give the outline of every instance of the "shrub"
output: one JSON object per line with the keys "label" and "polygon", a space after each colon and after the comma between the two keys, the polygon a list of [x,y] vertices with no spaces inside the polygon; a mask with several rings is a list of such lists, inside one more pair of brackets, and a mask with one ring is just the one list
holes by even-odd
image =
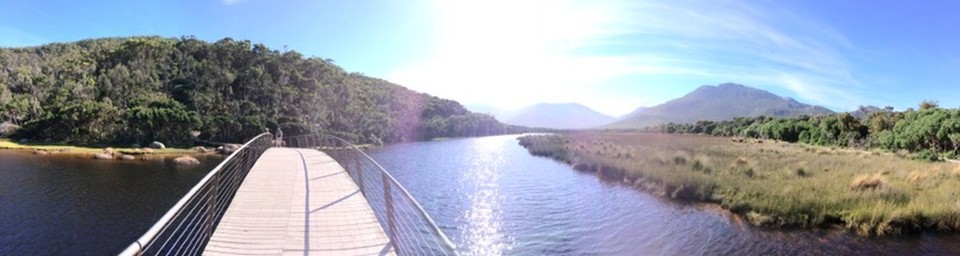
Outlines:
{"label": "shrub", "polygon": [[939,161],[939,155],[937,154],[933,151],[928,149],[925,149],[920,151],[913,156],[913,159],[917,160],[926,161]]}
{"label": "shrub", "polygon": [[674,163],[677,165],[685,165],[687,161],[686,158],[685,158],[681,156],[677,156],[675,157],[674,158]]}
{"label": "shrub", "polygon": [[704,167],[700,160],[694,160],[693,164],[692,165],[692,169],[695,171],[699,171],[703,170],[703,166]]}

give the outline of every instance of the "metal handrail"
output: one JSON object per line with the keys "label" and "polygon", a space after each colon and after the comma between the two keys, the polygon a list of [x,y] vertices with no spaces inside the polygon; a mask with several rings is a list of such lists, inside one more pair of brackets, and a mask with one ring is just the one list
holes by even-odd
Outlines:
{"label": "metal handrail", "polygon": [[[264,133],[255,137],[241,146],[205,176],[192,188],[145,233],[118,255],[126,256],[152,254],[198,255],[208,241],[213,231],[246,175],[250,170],[254,162],[269,148],[273,146],[273,135],[269,133]],[[179,231],[181,227],[194,230]]]}
{"label": "metal handrail", "polygon": [[[306,148],[314,148],[326,152],[345,168],[373,209],[378,220],[385,230],[396,252],[401,255],[458,255],[456,248],[425,210],[401,184],[384,168],[356,145],[342,138],[329,134],[320,133],[316,134],[301,135],[284,138],[284,143],[291,147]],[[407,216],[403,214],[405,209],[408,213],[412,211],[415,216]],[[368,186],[372,183],[377,184],[378,175],[381,186]],[[394,198],[395,193],[400,198]]]}

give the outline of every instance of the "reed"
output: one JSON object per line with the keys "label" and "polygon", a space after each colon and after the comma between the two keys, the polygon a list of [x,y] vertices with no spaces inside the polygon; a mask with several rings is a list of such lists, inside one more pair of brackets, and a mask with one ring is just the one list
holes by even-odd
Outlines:
{"label": "reed", "polygon": [[960,230],[960,169],[960,165],[952,163],[916,161],[898,154],[811,146],[772,141],[751,141],[743,144],[731,139],[707,136],[640,133],[585,132],[560,135],[537,135],[520,137],[520,143],[535,155],[549,157],[573,166],[578,170],[597,172],[599,176],[672,198],[713,202],[745,217],[752,224],[770,227],[819,227],[842,226],[862,235],[888,235],[923,230]]}

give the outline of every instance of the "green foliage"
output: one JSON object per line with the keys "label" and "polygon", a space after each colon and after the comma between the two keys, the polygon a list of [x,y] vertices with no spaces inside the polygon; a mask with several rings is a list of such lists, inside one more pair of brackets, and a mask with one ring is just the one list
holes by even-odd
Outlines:
{"label": "green foliage", "polygon": [[702,121],[692,124],[667,124],[648,129],[647,131],[670,133],[697,133],[721,136],[741,136],[751,138],[771,139],[822,146],[830,146],[885,149],[891,151],[905,150],[916,154],[915,159],[936,160],[942,155],[953,156],[960,154],[960,109],[940,109],[935,102],[924,101],[918,110],[910,110],[902,112],[895,112],[890,107],[866,113],[864,119],[858,119],[849,113],[815,116],[804,116],[793,118],[768,118],[763,116],[751,118],[737,118],[733,120],[720,122]]}
{"label": "green foliage", "polygon": [[[381,143],[447,137],[487,135],[526,131],[521,127],[504,125],[491,117],[471,113],[457,102],[415,92],[383,80],[345,71],[328,59],[306,58],[294,51],[276,51],[259,44],[227,38],[209,44],[189,36],[178,39],[154,37],[96,39],[23,48],[0,48],[0,102],[0,121],[22,126],[15,136],[87,144],[119,143],[124,144],[160,140],[172,145],[188,145],[196,139],[230,142],[242,142],[257,134],[281,127],[287,136],[321,131],[340,134],[359,143]],[[190,131],[201,132],[198,138],[191,136]]]}

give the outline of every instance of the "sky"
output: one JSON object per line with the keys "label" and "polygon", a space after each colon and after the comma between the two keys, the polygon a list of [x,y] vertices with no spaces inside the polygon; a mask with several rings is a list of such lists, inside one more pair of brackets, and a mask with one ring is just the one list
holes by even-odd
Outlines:
{"label": "sky", "polygon": [[642,106],[652,106],[679,97],[700,86],[732,82],[767,90],[779,95],[841,111],[852,110],[861,105],[890,106],[900,109],[917,106],[923,100],[935,100],[945,107],[960,107],[960,65],[960,1],[771,1],[511,0],[457,1],[448,0],[267,1],[263,0],[61,1],[7,0],[0,2],[0,47],[29,46],[91,38],[142,35],[177,37],[191,35],[210,42],[226,37],[261,43],[278,50],[294,50],[311,57],[330,58],[347,70],[385,79],[409,88],[471,105],[481,104],[504,109],[517,109],[540,102],[559,103],[578,102],[605,114],[619,116]]}

